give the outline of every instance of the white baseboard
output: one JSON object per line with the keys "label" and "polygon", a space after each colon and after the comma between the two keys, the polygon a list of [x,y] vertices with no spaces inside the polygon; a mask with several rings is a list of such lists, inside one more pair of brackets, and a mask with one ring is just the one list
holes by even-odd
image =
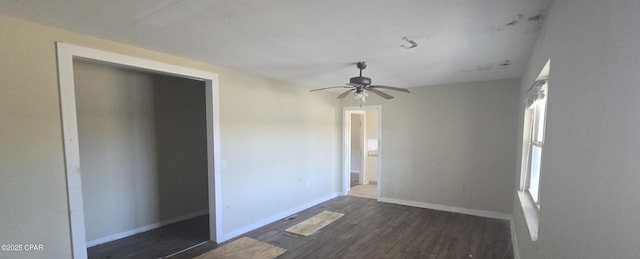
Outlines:
{"label": "white baseboard", "polygon": [[381,197],[377,200],[381,202],[391,203],[410,206],[431,209],[452,212],[483,217],[509,220],[512,218],[511,215],[507,214],[489,211],[484,210],[470,209],[463,208],[443,205],[421,202],[415,201],[409,201],[390,198]]}
{"label": "white baseboard", "polygon": [[86,242],[87,247],[91,247],[105,243],[115,240],[120,239],[144,232],[177,222],[186,220],[201,216],[209,213],[208,209],[205,210],[187,214],[182,216],[170,219],[160,221],[160,222],[141,227],[118,233]]}
{"label": "white baseboard", "polygon": [[511,235],[512,241],[512,246],[514,253],[514,258],[516,259],[520,259],[519,248],[517,240],[517,234],[515,225],[513,217],[510,220]]}
{"label": "white baseboard", "polygon": [[221,243],[261,227],[279,220],[291,215],[312,207],[324,202],[332,199],[338,197],[341,193],[333,193],[335,194],[328,195],[316,200],[307,203],[292,209],[282,212],[261,220],[252,224],[239,228],[223,234],[221,240],[218,240],[218,243]]}

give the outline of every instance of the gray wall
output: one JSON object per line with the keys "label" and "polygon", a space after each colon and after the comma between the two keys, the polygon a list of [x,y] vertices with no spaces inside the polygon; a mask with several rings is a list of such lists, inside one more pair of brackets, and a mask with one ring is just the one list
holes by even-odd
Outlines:
{"label": "gray wall", "polygon": [[[509,214],[512,210],[512,192],[514,184],[513,174],[516,164],[516,152],[515,148],[518,112],[519,79],[481,82],[413,88],[411,94],[393,92],[394,100],[381,100],[371,94],[367,99],[367,104],[382,104],[382,140],[381,197],[488,211]],[[346,98],[344,106],[360,105],[352,98]]]}
{"label": "gray wall", "polygon": [[205,95],[203,82],[155,74],[93,63],[75,61],[74,68],[84,208],[87,240],[92,240],[187,215],[207,211],[207,167]]}
{"label": "gray wall", "polygon": [[[525,259],[538,258],[640,258],[640,205],[638,201],[640,177],[640,161],[637,150],[640,145],[640,118],[637,107],[640,99],[640,53],[639,49],[640,35],[640,2],[635,0],[603,1],[595,0],[573,1],[553,1],[521,84],[522,95],[533,82],[547,60],[551,59],[547,123],[540,182],[540,194],[539,233],[537,242],[532,242],[527,229],[518,198],[514,199],[514,216],[521,257]],[[520,114],[525,109],[522,100]],[[519,178],[520,172],[516,170],[515,175]]]}

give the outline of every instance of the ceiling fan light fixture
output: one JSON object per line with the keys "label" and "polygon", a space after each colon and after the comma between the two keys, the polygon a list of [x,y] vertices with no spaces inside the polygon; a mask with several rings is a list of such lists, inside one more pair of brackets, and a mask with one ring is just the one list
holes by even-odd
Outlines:
{"label": "ceiling fan light fixture", "polygon": [[359,99],[364,103],[366,102],[365,99],[368,95],[368,93],[363,91],[364,92],[354,92],[354,99]]}
{"label": "ceiling fan light fixture", "polygon": [[341,99],[353,92],[354,99],[360,99],[365,104],[365,99],[368,95],[368,92],[371,92],[384,98],[388,100],[394,98],[394,97],[380,90],[381,89],[399,91],[403,92],[410,93],[409,89],[390,86],[380,85],[371,85],[371,78],[362,76],[362,70],[368,66],[363,62],[359,62],[355,64],[359,70],[359,76],[354,77],[350,78],[349,83],[343,86],[337,86],[314,89],[310,90],[311,92],[321,90],[331,89],[338,88],[351,88],[345,91],[336,98]]}
{"label": "ceiling fan light fixture", "polygon": [[355,92],[354,95],[355,98],[358,99],[363,98],[368,96],[368,93],[364,92]]}

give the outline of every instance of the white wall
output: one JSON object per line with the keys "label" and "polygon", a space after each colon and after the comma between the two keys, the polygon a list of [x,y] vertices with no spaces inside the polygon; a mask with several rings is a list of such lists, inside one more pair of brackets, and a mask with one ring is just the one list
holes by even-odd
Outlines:
{"label": "white wall", "polygon": [[[516,165],[516,152],[515,148],[518,112],[519,79],[493,81],[413,88],[411,94],[393,92],[395,99],[385,101],[371,95],[367,98],[367,104],[382,104],[381,181],[381,197],[405,201],[411,201],[509,214],[512,210],[513,171]],[[360,105],[351,98],[346,98],[343,105],[348,106]]]}
{"label": "white wall", "polygon": [[[640,41],[640,2],[633,0],[603,1],[592,0],[576,1],[560,0],[553,2],[524,76],[521,85],[522,97],[547,60],[551,59],[546,135],[542,158],[540,190],[539,238],[537,242],[531,242],[518,199],[514,200],[514,215],[521,258],[640,258],[639,242],[640,238],[640,207],[638,202],[640,175],[640,162],[637,151],[640,144],[640,119],[636,108],[640,99],[640,53],[638,45]],[[521,100],[520,115],[524,108]]]}
{"label": "white wall", "polygon": [[222,169],[222,186],[223,232],[230,233],[261,222],[265,219],[310,203],[337,193],[341,182],[340,178],[339,165],[336,159],[338,129],[336,125],[338,105],[334,96],[324,93],[311,93],[302,87],[287,85],[279,81],[269,81],[258,77],[239,80],[229,76],[221,76],[221,121],[222,147],[221,158],[226,164],[226,168]]}
{"label": "white wall", "polygon": [[203,82],[153,74],[89,62],[74,61],[74,70],[80,151],[85,222],[87,240],[93,240],[191,214],[206,212],[208,208],[207,189],[206,109]]}
{"label": "white wall", "polygon": [[45,250],[41,253],[27,253],[15,254],[15,258],[71,258],[70,228],[65,176],[55,44],[58,41],[211,72],[220,75],[221,157],[228,166],[222,170],[222,221],[224,235],[249,228],[262,221],[280,215],[284,212],[317,202],[338,192],[340,187],[338,144],[339,137],[337,124],[340,110],[334,96],[323,93],[310,93],[302,88],[279,81],[266,79],[191,60],[0,16],[0,122],[0,206],[0,241],[7,243],[24,243],[43,244]]}
{"label": "white wall", "polygon": [[[379,135],[378,130],[378,111],[374,110],[366,110],[366,135],[367,141],[370,139],[377,139]],[[365,182],[374,182],[378,181],[378,176],[377,170],[378,170],[377,166],[378,156],[371,156],[367,154],[366,159],[365,167],[366,169]],[[369,150],[366,147],[365,150]]]}

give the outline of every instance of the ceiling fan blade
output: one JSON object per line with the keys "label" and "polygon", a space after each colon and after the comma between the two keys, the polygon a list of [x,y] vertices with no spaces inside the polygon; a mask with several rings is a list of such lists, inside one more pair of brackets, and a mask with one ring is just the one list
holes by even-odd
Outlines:
{"label": "ceiling fan blade", "polygon": [[310,90],[310,92],[312,92],[316,91],[329,89],[340,88],[351,88],[351,86],[335,86],[333,87],[329,87],[314,89]]}
{"label": "ceiling fan blade", "polygon": [[349,94],[355,90],[356,89],[352,89],[348,90],[344,92],[337,97],[337,99],[341,99],[345,97]]}
{"label": "ceiling fan blade", "polygon": [[393,90],[409,93],[411,93],[408,89],[404,88],[394,87],[390,86],[376,85],[372,85],[368,87],[371,88],[379,88]]}
{"label": "ceiling fan blade", "polygon": [[368,88],[367,91],[369,91],[378,95],[388,100],[389,99],[393,99],[394,97],[386,93],[376,89],[372,88]]}

